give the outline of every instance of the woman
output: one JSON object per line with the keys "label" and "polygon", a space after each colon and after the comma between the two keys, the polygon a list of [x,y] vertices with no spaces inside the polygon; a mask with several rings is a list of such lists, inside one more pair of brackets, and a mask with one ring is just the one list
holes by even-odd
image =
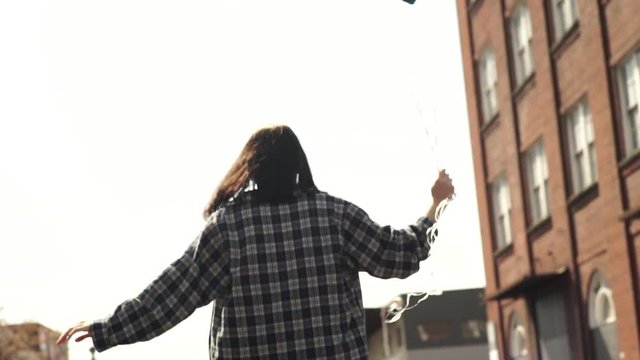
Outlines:
{"label": "woman", "polygon": [[148,340],[163,333],[187,317],[196,309],[213,301],[213,313],[210,336],[210,359],[282,358],[297,359],[367,359],[367,344],[358,271],[363,271],[380,278],[404,278],[418,271],[420,261],[426,259],[430,250],[426,232],[433,223],[436,205],[453,194],[454,188],[448,175],[443,170],[431,190],[434,201],[427,214],[405,230],[396,230],[376,224],[357,206],[318,190],[314,183],[306,156],[294,132],[288,126],[274,126],[258,130],[248,141],[240,155],[218,187],[204,213],[207,222],[203,231],[182,256],[171,265],[136,298],[123,302],[110,317],[90,323],[83,322],[67,330],[57,341],[65,344],[76,332],[81,334],[76,341],[91,337],[97,350],[102,351],[118,345]]}

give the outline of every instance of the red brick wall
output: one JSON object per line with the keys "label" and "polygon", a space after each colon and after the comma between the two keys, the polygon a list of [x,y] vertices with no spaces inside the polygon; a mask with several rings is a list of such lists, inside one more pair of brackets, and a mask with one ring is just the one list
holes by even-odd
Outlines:
{"label": "red brick wall", "polygon": [[[640,2],[633,0],[609,0],[605,6],[605,14],[607,23],[610,52],[609,66],[616,66],[623,58],[640,45],[640,20],[638,16],[640,12]],[[637,335],[638,324],[632,324],[631,319],[637,319],[637,305],[632,298],[623,297],[620,304],[616,303],[616,310],[619,309],[618,320],[627,320],[618,325],[619,331],[625,335],[621,337],[621,343],[628,347],[635,349],[634,358],[640,358],[637,341]],[[632,250],[621,241],[612,246],[612,251],[608,252],[609,261],[615,264],[612,270],[614,282],[617,287],[614,291],[631,291],[632,288],[628,273],[625,273],[621,259]],[[640,172],[636,170],[627,176],[624,180],[627,193],[626,201],[629,209],[640,205]],[[635,228],[639,227],[636,222],[630,224],[629,231],[632,238],[636,234],[631,243],[636,254],[640,251],[640,247],[638,243],[640,239]],[[607,170],[613,172],[618,168],[614,162]],[[614,207],[612,212],[620,214],[619,207]],[[636,260],[636,275],[639,270]],[[617,233],[610,236],[619,236]]]}
{"label": "red brick wall", "polygon": [[[546,14],[542,2],[530,2],[528,3],[533,31],[533,49],[535,68],[535,73],[531,84],[520,93],[516,99],[516,109],[520,140],[520,151],[524,154],[532,144],[542,138],[549,168],[549,191],[550,211],[552,218],[552,229],[532,242],[534,262],[536,272],[545,272],[554,271],[557,267],[565,265],[570,266],[572,257],[569,226],[566,210],[566,197],[560,131],[557,115],[556,104],[548,43],[548,37],[545,19]],[[526,179],[526,169],[523,175]]]}
{"label": "red brick wall", "polygon": [[[612,288],[618,317],[619,348],[628,359],[640,359],[634,276],[640,269],[631,255],[640,251],[640,219],[632,224],[630,231],[635,234],[635,241],[629,242],[625,224],[618,218],[624,211],[625,201],[629,207],[640,205],[640,170],[620,180],[619,157],[616,146],[619,141],[610,94],[611,69],[626,55],[640,44],[640,3],[636,0],[577,0],[579,15],[579,27],[559,45],[547,33],[547,13],[543,1],[528,1],[533,28],[533,47],[535,74],[530,84],[515,97],[509,70],[508,37],[507,32],[509,11],[520,0],[478,0],[470,12],[466,0],[457,0],[469,114],[480,215],[488,294],[508,285],[533,272],[540,273],[553,271],[562,265],[570,268],[572,282],[579,280],[567,294],[567,299],[574,309],[568,319],[569,326],[580,334],[571,333],[571,344],[577,357],[589,357],[592,347],[588,325],[588,290],[591,276],[596,269],[602,272]],[[562,136],[562,116],[585,95],[588,99],[596,136],[596,152],[598,167],[598,190],[594,197],[574,211],[569,203],[571,188],[565,170],[570,172],[564,149],[566,141]],[[541,136],[544,140],[550,176],[549,181],[550,209],[552,217],[550,229],[537,234],[527,232],[526,214],[523,185],[520,176],[526,179],[526,173],[521,173],[522,154]],[[487,192],[488,183],[505,171],[509,180],[512,209],[513,248],[497,256],[491,238],[490,196]],[[488,44],[492,45],[497,61],[499,115],[494,123],[483,130],[476,87],[475,61]],[[533,326],[523,297],[513,301],[488,302],[488,319],[501,323],[499,337],[502,353],[507,349],[509,313],[517,308],[522,319]],[[610,42],[602,41],[601,5],[604,9]],[[628,198],[623,201],[620,181],[625,182]],[[572,235],[575,240],[577,253],[573,254]],[[535,341],[530,333],[532,349],[536,348]]]}
{"label": "red brick wall", "polygon": [[636,208],[640,206],[640,170],[636,170],[636,171],[629,175],[626,179],[626,185],[628,197],[628,204],[630,209]]}
{"label": "red brick wall", "polygon": [[504,119],[500,118],[495,120],[495,124],[491,124],[491,129],[485,132],[483,137],[484,141],[485,156],[486,160],[487,182],[492,181],[505,170],[506,165],[509,160],[506,153],[503,149],[506,146],[505,141],[510,135],[506,126],[502,125],[509,122]]}
{"label": "red brick wall", "polygon": [[611,48],[611,59],[612,63],[616,63],[634,47],[638,44],[640,31],[640,21],[637,19],[640,12],[640,3],[636,0],[610,0],[606,2],[605,9],[606,18],[608,30],[608,36]]}
{"label": "red brick wall", "polygon": [[606,250],[607,240],[603,239],[601,234],[602,224],[600,216],[602,215],[601,208],[601,203],[600,199],[596,199],[583,209],[579,211],[574,215],[575,235],[577,240],[578,256],[578,262],[587,261],[597,253]]}
{"label": "red brick wall", "polygon": [[475,75],[472,46],[468,24],[468,21],[466,17],[467,11],[466,1],[457,1],[458,8],[461,43],[461,49],[463,60],[463,66],[465,81],[466,84],[471,84],[471,86],[466,86],[466,93],[470,130],[470,137],[473,156],[474,171],[479,211],[480,229],[481,233],[486,279],[487,284],[486,287],[487,292],[491,292],[496,290],[496,281],[494,276],[495,266],[493,258],[493,246],[491,240],[491,232],[488,226],[490,219],[488,212],[488,200],[485,182],[486,181],[483,163],[483,149],[480,137],[480,116],[477,110],[479,104],[475,95]]}
{"label": "red brick wall", "polygon": [[532,245],[535,271],[539,274],[546,273],[552,273],[562,267],[572,267],[571,246],[569,239],[557,229],[554,227],[538,238],[534,240]]}

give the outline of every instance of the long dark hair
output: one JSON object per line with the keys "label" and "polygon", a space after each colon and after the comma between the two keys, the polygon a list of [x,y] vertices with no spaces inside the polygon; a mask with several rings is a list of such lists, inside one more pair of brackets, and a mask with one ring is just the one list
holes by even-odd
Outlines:
{"label": "long dark hair", "polygon": [[218,186],[203,214],[206,219],[214,212],[243,191],[248,189],[250,185],[254,185],[257,201],[274,203],[288,201],[293,198],[295,190],[310,191],[317,191],[306,156],[297,137],[290,127],[283,125],[277,125],[259,129],[251,136],[238,157]]}

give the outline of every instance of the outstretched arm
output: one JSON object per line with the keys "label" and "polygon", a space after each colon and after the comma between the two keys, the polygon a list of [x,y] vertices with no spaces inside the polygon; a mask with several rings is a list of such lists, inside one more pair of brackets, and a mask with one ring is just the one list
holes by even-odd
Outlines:
{"label": "outstretched arm", "polygon": [[205,305],[222,294],[229,285],[228,255],[226,247],[220,240],[216,224],[210,224],[180,258],[173,263],[137,297],[126,301],[117,307],[113,314],[107,318],[90,323],[82,322],[63,333],[58,340],[59,344],[68,342],[74,334],[81,334],[75,342],[91,337],[97,350],[102,351],[117,345],[134,343],[151,339],[165,332],[192,314],[195,309]]}

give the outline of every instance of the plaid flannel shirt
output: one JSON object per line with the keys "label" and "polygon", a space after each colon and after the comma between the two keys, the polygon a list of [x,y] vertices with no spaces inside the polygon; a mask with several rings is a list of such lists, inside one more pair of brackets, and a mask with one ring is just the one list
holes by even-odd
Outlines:
{"label": "plaid flannel shirt", "polygon": [[379,226],[359,207],[322,192],[298,193],[294,202],[279,204],[259,204],[254,201],[252,193],[248,192],[211,215],[204,230],[179,259],[172,264],[138,296],[119,305],[110,317],[92,323],[90,328],[95,348],[100,352],[114,346],[148,340],[165,332],[193,313],[195,309],[213,301],[213,314],[210,333],[210,359],[367,359],[367,340],[358,271],[364,271],[379,278],[404,278],[418,271],[420,261],[426,259],[430,249],[425,231],[434,223],[426,217],[419,218],[416,223],[403,230]]}

